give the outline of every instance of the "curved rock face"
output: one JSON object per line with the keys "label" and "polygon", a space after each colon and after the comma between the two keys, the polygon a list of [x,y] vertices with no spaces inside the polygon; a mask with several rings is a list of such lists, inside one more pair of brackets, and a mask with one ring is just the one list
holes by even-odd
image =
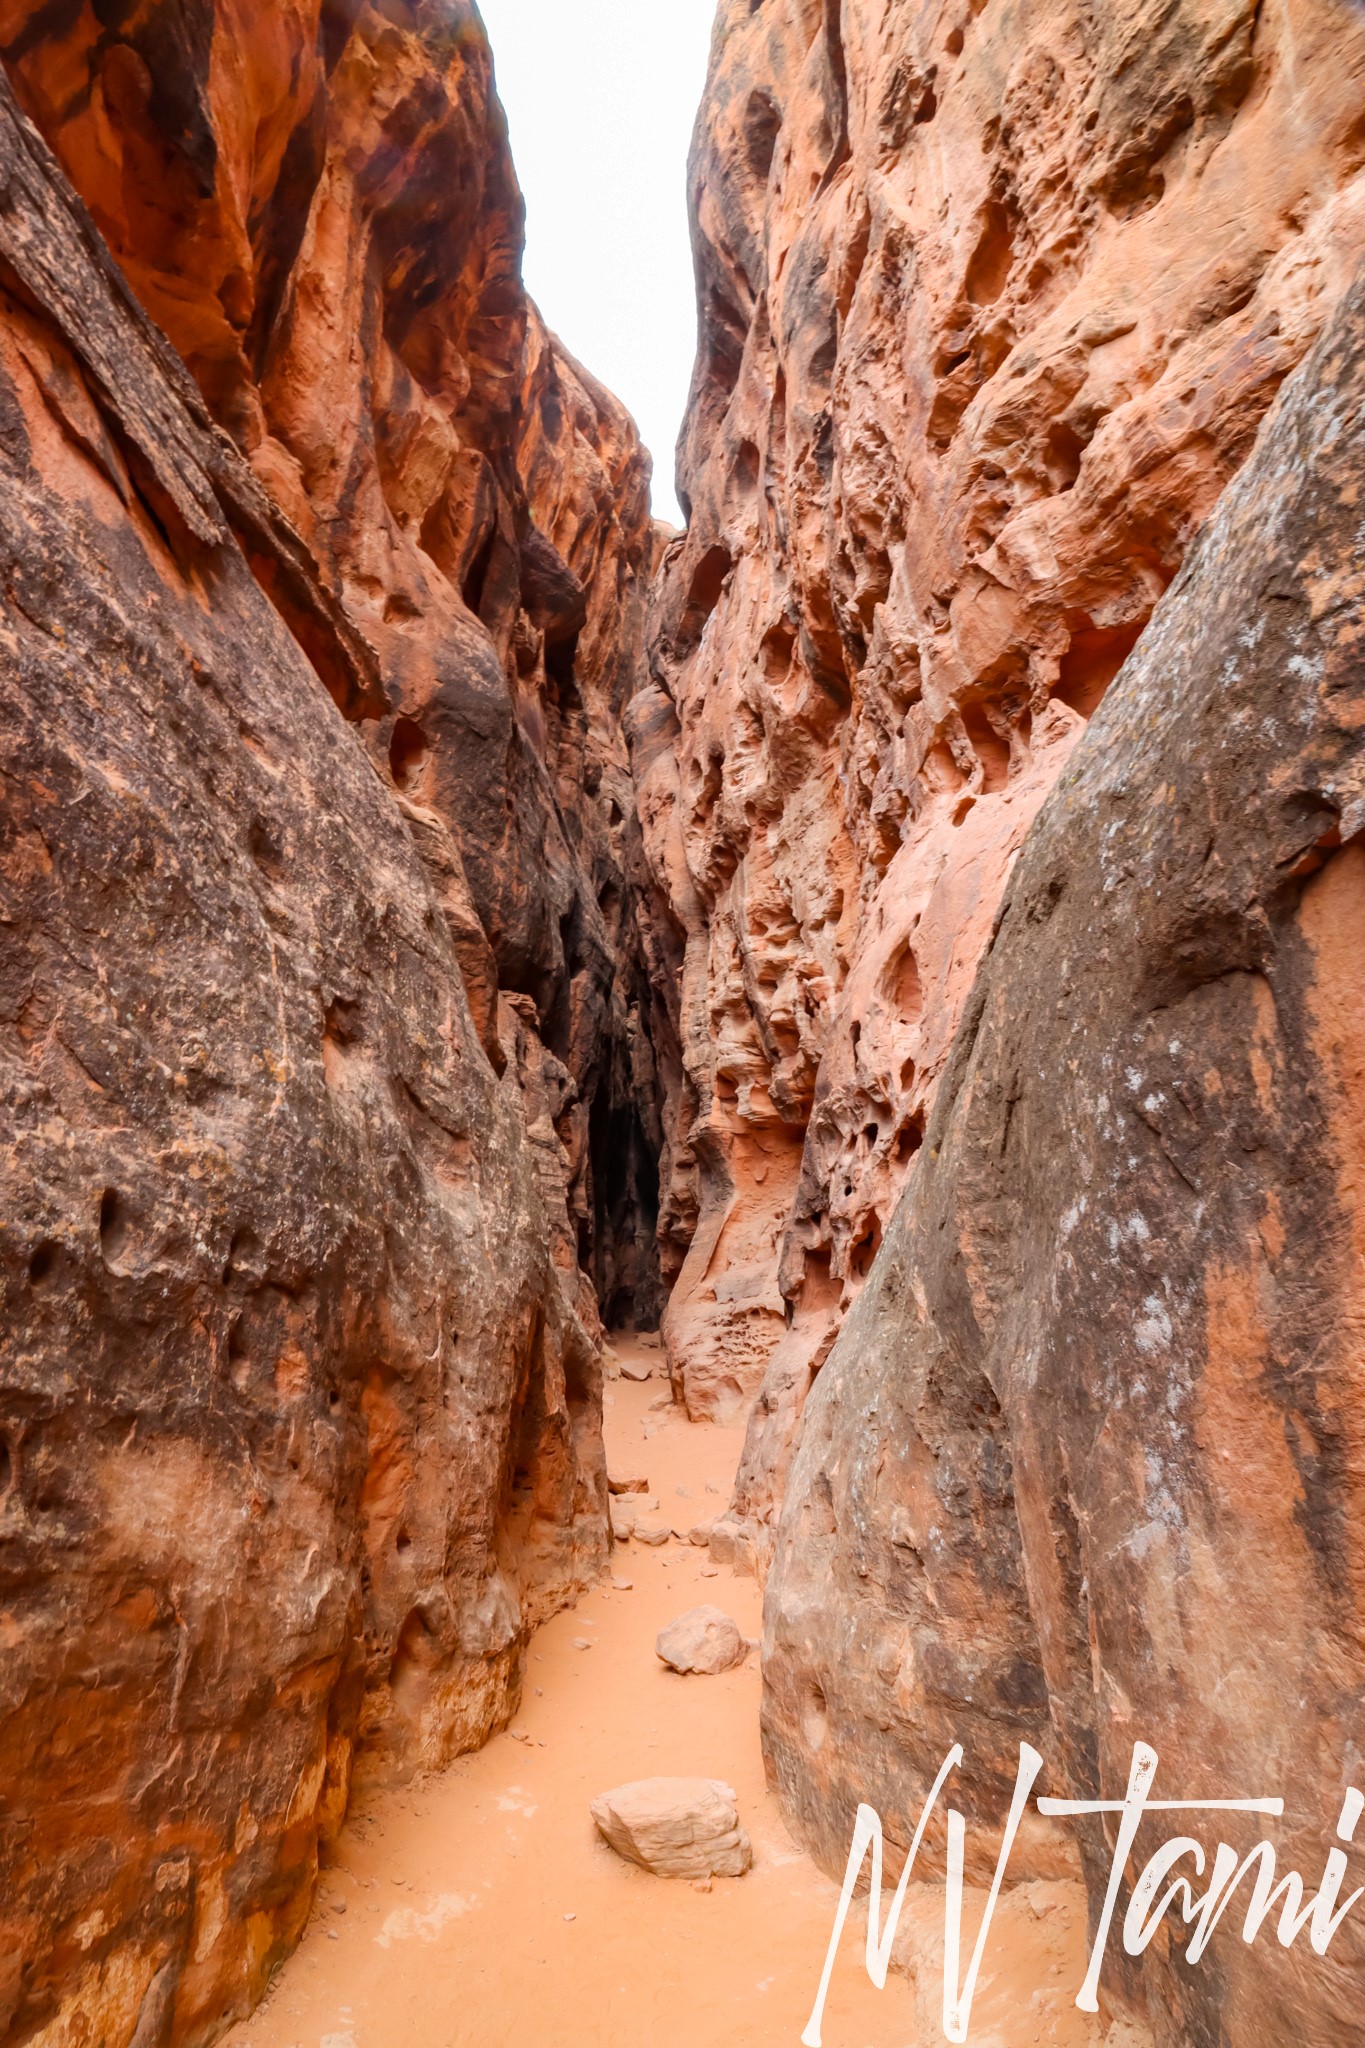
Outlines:
{"label": "curved rock face", "polygon": [[[901,1836],[953,1740],[968,1751],[962,1798],[984,1828],[1002,1822],[1022,1737],[1039,1742],[1073,1798],[1122,1798],[1135,1740],[1159,1751],[1158,1798],[1285,1797],[1284,1823],[1219,1821],[1244,1854],[1264,1829],[1315,1890],[1362,1748],[1361,1156],[1365,1077],[1365,562],[1361,549],[1361,451],[1365,444],[1365,271],[1308,363],[1298,374],[1032,829],[940,1090],[921,1162],[885,1248],[813,1394],[792,1476],[765,1613],[765,1738],[789,1814],[830,1868],[843,1862],[856,1801],[870,1798]],[[1349,1917],[1326,1955],[1240,1939],[1247,1884],[1204,1959],[1190,1968],[1180,1926],[1133,1964],[1111,1938],[1108,1991],[1146,2016],[1161,2044],[1360,2043],[1365,1928]],[[1108,1880],[1112,1843],[1094,1822],[1079,1837],[1094,1913]],[[1129,1880],[1169,1829],[1154,1825]]]}
{"label": "curved rock face", "polygon": [[657,1316],[657,1128],[647,989],[630,879],[640,856],[620,713],[638,678],[650,532],[647,462],[623,410],[548,337],[519,285],[520,211],[485,40],[473,6],[161,4],[99,11],[0,4],[7,73],[94,213],[94,223],[0,81],[0,636],[0,789],[0,1321],[0,2040],[205,2041],[253,2003],[307,1916],[320,1848],[339,1826],[353,1772],[430,1768],[483,1739],[514,1710],[529,1630],[599,1573],[607,1551],[598,1316]]}
{"label": "curved rock face", "polygon": [[[557,1255],[572,1285],[579,1265],[598,1280],[610,1314],[654,1323],[661,1305],[655,1252],[658,1132],[648,1048],[648,1000],[627,876],[633,807],[620,716],[640,677],[645,590],[652,554],[647,461],[630,418],[548,335],[520,285],[522,211],[485,35],[470,0],[410,0],[381,8],[350,0],[303,0],[262,21],[259,7],[234,0],[156,0],[108,26],[93,12],[0,0],[0,49],[21,99],[86,202],[120,265],[375,654],[383,688],[364,730],[376,766],[420,819],[414,829],[443,879],[452,836],[477,916],[461,952],[476,1023],[500,1066],[496,991],[528,999],[510,1033],[532,1096],[552,1102]],[[593,1324],[593,1287],[584,1283],[578,1309]]]}
{"label": "curved rock face", "polygon": [[735,1504],[734,1537],[764,1563],[802,1401],[871,1265],[918,1154],[933,1095],[1014,859],[1039,805],[1250,443],[1280,383],[1309,347],[1365,243],[1365,21],[1341,0],[1120,0],[975,0],[962,4],[725,0],[691,169],[703,341],[679,465],[691,524],[666,558],[652,630],[653,685],[631,714],[652,740],[638,762],[645,841],[684,970],[678,1020],[683,1069],[671,1114],[662,1211],[665,1254],[682,1265],[666,1325],[674,1368],[694,1414],[740,1409],[760,1389]]}

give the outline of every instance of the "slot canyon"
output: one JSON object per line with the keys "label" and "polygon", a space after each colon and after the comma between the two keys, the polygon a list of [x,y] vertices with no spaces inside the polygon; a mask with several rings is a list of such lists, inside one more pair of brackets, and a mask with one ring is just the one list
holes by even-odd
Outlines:
{"label": "slot canyon", "polygon": [[[1136,1740],[1159,1750],[1167,1799],[1281,1795],[1280,1863],[1316,1884],[1365,1754],[1365,16],[1360,0],[720,0],[687,176],[699,339],[676,469],[683,530],[652,517],[650,453],[625,407],[557,339],[523,284],[524,209],[488,36],[473,0],[0,0],[0,2048],[385,2048],[796,2043],[810,2014],[859,1803],[880,1813],[893,1877],[952,1745],[979,1913],[1025,1742],[1061,1800],[1121,1802]],[[1328,1946],[1241,1940],[1232,1912],[1196,1968],[1176,1914],[1140,1955],[1110,1941],[1097,2014],[1074,2007],[1115,1856],[1109,1814],[1026,1822],[1014,1847],[971,2037],[985,2048],[1365,2048],[1365,1918],[1345,1918]],[[930,1820],[884,1994],[846,1936],[824,2025],[832,2048],[938,2043],[947,1835]],[[614,1782],[665,1771],[720,1798],[732,1862],[662,1878],[594,1813]],[[656,1632],[719,1602],[707,1635],[670,1669]]]}

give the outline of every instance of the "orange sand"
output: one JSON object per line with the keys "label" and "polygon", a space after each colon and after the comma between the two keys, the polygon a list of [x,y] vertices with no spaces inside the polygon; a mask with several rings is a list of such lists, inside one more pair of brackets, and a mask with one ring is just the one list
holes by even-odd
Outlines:
{"label": "orange sand", "polygon": [[[228,2036],[233,2048],[505,2048],[796,2048],[818,1985],[838,1890],[795,1848],[765,1787],[758,1735],[758,1656],[731,1674],[683,1678],[665,1671],[653,1651],[657,1630],[689,1606],[713,1600],[756,1639],[761,1605],[755,1582],[729,1573],[704,1579],[707,1552],[675,1543],[654,1551],[633,1542],[616,1550],[613,1572],[634,1582],[631,1592],[604,1586],[542,1630],[531,1648],[525,1702],[510,1732],[441,1776],[402,1792],[369,1795],[346,1829],[304,1941],[255,2016]],[[587,1810],[594,1794],[633,1778],[660,1774],[719,1776],[734,1787],[756,1851],[753,1871],[704,1893],[627,1866],[596,1835]],[[1080,1926],[1064,1901],[1012,1914],[992,1949],[971,2030],[972,2048],[1072,2048],[1090,2038],[1069,2005],[1084,1972]],[[647,1472],[663,1519],[689,1526],[723,1510],[744,1433],[650,1412],[667,1385],[608,1385],[607,1440],[613,1464]],[[851,1919],[825,2013],[824,2048],[930,2048],[942,2035],[926,2021],[941,1993],[927,1970],[917,2027],[914,1985],[894,1972],[879,1994],[864,1975],[860,1939]]]}

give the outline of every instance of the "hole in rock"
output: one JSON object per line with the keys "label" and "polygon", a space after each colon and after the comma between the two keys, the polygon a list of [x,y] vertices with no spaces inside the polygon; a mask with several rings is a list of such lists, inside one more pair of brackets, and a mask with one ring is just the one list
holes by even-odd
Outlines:
{"label": "hole in rock", "polygon": [[1048,477],[1056,493],[1060,495],[1073,488],[1079,476],[1084,451],[1087,444],[1067,419],[1055,420],[1048,432],[1044,458]]}
{"label": "hole in rock", "polygon": [[412,1540],[410,1534],[403,1528],[398,1533],[396,1539],[396,1549],[399,1554],[406,1553],[412,1546]]}
{"label": "hole in rock", "polygon": [[782,115],[771,95],[761,90],[754,90],[747,103],[743,119],[743,139],[746,162],[757,181],[766,183],[770,175],[782,122]]}
{"label": "hole in rock", "polygon": [[[923,1119],[917,1116],[908,1121],[897,1134],[895,1149],[897,1164],[907,1165],[921,1147],[923,1140]],[[903,1071],[902,1085],[908,1087],[909,1083]],[[910,1078],[913,1078],[913,1066],[910,1065]]]}
{"label": "hole in rock", "polygon": [[415,781],[430,750],[428,738],[419,724],[409,717],[401,715],[395,721],[389,748],[389,759],[392,778],[398,789],[408,789]]}
{"label": "hole in rock", "polygon": [[131,1224],[126,1204],[117,1190],[110,1188],[105,1190],[101,1198],[99,1213],[99,1232],[101,1252],[106,1264],[113,1265],[127,1249],[131,1240]]}
{"label": "hole in rock", "polygon": [[255,864],[270,880],[282,879],[285,864],[283,848],[272,829],[263,819],[258,818],[253,821],[248,834],[248,849]]}
{"label": "hole in rock", "polygon": [[35,1247],[29,1258],[27,1271],[30,1284],[35,1288],[40,1287],[51,1277],[55,1267],[57,1255],[57,1247],[51,1240],[44,1240]]}
{"label": "hole in rock", "polygon": [[984,207],[980,219],[980,236],[968,268],[965,284],[966,296],[974,306],[994,305],[1004,290],[1014,262],[1014,220],[1011,211],[1000,201],[992,200]]}
{"label": "hole in rock", "polygon": [[1098,708],[1110,685],[1136,645],[1146,624],[1146,619],[1113,628],[1084,627],[1074,632],[1052,695],[1088,720]]}
{"label": "hole in rock", "polygon": [[230,1285],[236,1278],[249,1277],[250,1266],[260,1249],[259,1241],[250,1227],[243,1227],[234,1232],[224,1266],[222,1280],[224,1286]]}
{"label": "hole in rock", "polygon": [[982,766],[982,793],[992,794],[1004,789],[1009,779],[1010,749],[1008,742],[995,731],[980,704],[970,704],[963,707],[962,716],[969,740]]}
{"label": "hole in rock", "polygon": [[950,56],[960,55],[965,45],[965,33],[961,27],[956,27],[950,31],[945,40],[945,48]]}
{"label": "hole in rock", "polygon": [[884,986],[895,1014],[903,1022],[912,1022],[919,1018],[922,1006],[921,981],[916,957],[908,939],[895,950],[888,963],[884,980]]}
{"label": "hole in rock", "polygon": [[682,622],[680,637],[682,648],[689,651],[699,645],[706,626],[718,603],[726,580],[732,569],[732,558],[727,548],[716,545],[705,550],[694,569]]}
{"label": "hole in rock", "polygon": [[850,1254],[849,1271],[859,1279],[865,1279],[871,1270],[881,1241],[880,1225],[875,1220],[858,1240]]}
{"label": "hole in rock", "polygon": [[825,1694],[818,1682],[811,1680],[808,1684],[801,1704],[800,1721],[803,1735],[809,1748],[818,1753],[823,1747],[828,1735],[828,1708]]}

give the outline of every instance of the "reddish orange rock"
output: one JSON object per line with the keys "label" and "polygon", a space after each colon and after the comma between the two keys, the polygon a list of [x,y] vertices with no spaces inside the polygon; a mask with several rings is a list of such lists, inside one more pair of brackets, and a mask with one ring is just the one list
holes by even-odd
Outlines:
{"label": "reddish orange rock", "polygon": [[1341,0],[1121,0],[1099,9],[1070,0],[820,8],[787,0],[724,0],[691,170],[702,336],[680,469],[689,530],[669,548],[654,605],[651,691],[631,711],[662,974],[682,969],[662,1208],[664,1257],[681,1270],[666,1324],[673,1367],[694,1415],[740,1412],[758,1395],[731,1540],[763,1564],[804,1397],[870,1267],[917,1156],[936,1086],[1021,843],[1095,708],[1249,446],[1280,382],[1306,352],[1365,245],[1361,110],[1365,87],[1365,21]]}
{"label": "reddish orange rock", "polygon": [[[520,286],[521,206],[474,7],[160,0],[114,13],[0,1],[1,545],[0,1220],[0,2040],[206,2041],[250,2007],[298,1935],[354,1775],[436,1767],[509,1720],[529,1630],[598,1576],[607,1556],[599,1310],[649,1323],[659,1309],[651,1005],[633,899],[639,856],[621,711],[641,677],[649,465],[623,409],[550,338]],[[59,159],[16,112],[9,82]]]}

